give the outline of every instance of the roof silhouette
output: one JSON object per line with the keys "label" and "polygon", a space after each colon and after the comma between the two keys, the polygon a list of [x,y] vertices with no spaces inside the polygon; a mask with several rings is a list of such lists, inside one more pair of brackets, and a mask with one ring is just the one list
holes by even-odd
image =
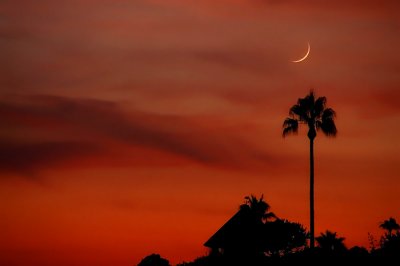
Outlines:
{"label": "roof silhouette", "polygon": [[204,246],[214,249],[233,250],[238,250],[242,251],[251,250],[255,250],[255,247],[259,247],[262,237],[261,233],[263,224],[261,220],[258,220],[251,210],[247,205],[242,205],[238,212],[221,227],[209,240],[204,243]]}

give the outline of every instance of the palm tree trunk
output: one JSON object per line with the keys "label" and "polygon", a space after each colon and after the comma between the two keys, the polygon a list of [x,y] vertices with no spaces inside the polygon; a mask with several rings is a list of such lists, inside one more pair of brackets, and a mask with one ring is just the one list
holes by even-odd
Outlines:
{"label": "palm tree trunk", "polygon": [[314,249],[315,244],[314,237],[314,139],[310,137],[310,249]]}

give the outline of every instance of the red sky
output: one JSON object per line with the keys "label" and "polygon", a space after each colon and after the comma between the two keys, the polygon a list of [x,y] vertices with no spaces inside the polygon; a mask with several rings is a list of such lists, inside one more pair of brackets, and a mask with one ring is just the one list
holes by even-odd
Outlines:
{"label": "red sky", "polygon": [[[0,265],[133,265],[150,253],[159,253],[175,264],[207,254],[202,244],[234,214],[247,194],[263,195],[278,216],[308,225],[308,141],[303,130],[296,136],[283,139],[281,135],[282,123],[292,105],[313,87],[318,95],[328,97],[328,105],[336,110],[339,135],[334,139],[318,135],[316,142],[316,232],[332,230],[345,237],[347,246],[360,245],[368,246],[368,232],[380,238],[379,222],[392,216],[399,219],[400,193],[400,99],[400,22],[398,1],[339,1],[327,3],[313,0],[291,1],[278,0],[162,1],[60,0],[0,2],[0,190]],[[305,53],[308,41],[311,45],[310,57],[301,64],[290,63]]]}

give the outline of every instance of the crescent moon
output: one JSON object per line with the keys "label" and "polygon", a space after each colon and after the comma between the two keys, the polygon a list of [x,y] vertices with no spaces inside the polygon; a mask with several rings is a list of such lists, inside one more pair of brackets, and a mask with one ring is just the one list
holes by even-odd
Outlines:
{"label": "crescent moon", "polygon": [[301,59],[292,61],[290,62],[297,63],[304,61],[308,56],[310,52],[310,45],[308,41],[308,49],[306,54]]}

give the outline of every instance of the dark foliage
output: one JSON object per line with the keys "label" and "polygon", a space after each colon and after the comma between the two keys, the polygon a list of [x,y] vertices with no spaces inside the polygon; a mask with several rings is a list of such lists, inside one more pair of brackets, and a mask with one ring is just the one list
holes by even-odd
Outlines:
{"label": "dark foliage", "polygon": [[384,221],[380,224],[380,228],[386,230],[388,235],[392,235],[393,230],[394,231],[398,231],[400,228],[400,226],[394,218],[390,217],[390,218]]}
{"label": "dark foliage", "polygon": [[308,235],[305,229],[301,224],[292,222],[285,220],[278,219],[273,222],[267,222],[265,225],[265,251],[267,255],[278,256],[282,256],[302,250],[306,247],[306,243]]}
{"label": "dark foliage", "polygon": [[147,256],[144,258],[142,260],[137,266],[170,266],[169,262],[168,260],[163,258],[158,254],[152,254],[148,256]]}
{"label": "dark foliage", "polygon": [[324,254],[331,255],[339,255],[344,254],[347,250],[343,242],[346,239],[342,237],[338,237],[336,232],[332,232],[328,230],[324,233],[320,233],[322,234],[318,237],[316,237],[316,240],[320,249]]}
{"label": "dark foliage", "polygon": [[381,242],[381,248],[380,250],[383,255],[392,257],[396,257],[400,258],[400,232],[397,232],[393,234],[387,234],[382,237]]}
{"label": "dark foliage", "polygon": [[[245,203],[241,205],[237,214],[229,221],[206,243],[210,244],[210,251],[209,255],[197,258],[191,262],[182,262],[176,266],[283,266],[308,265],[400,265],[400,230],[394,218],[389,218],[379,226],[387,231],[381,238],[380,245],[373,245],[369,252],[366,248],[357,246],[347,249],[344,243],[345,238],[341,237],[335,232],[327,230],[315,239],[319,246],[313,249],[305,247],[309,235],[301,224],[278,218],[269,211],[270,207],[263,199],[252,195],[245,198]],[[156,254],[152,254],[141,261],[137,266],[169,266],[169,261]],[[231,241],[238,243],[229,247]],[[373,236],[369,234],[369,239],[373,240]],[[228,246],[220,247],[221,243]]]}
{"label": "dark foliage", "polygon": [[314,139],[318,130],[321,130],[325,135],[330,136],[334,136],[337,134],[337,130],[334,121],[336,115],[335,111],[331,108],[326,108],[326,97],[322,97],[316,98],[314,92],[312,91],[303,98],[299,98],[296,104],[291,107],[289,111],[289,117],[284,120],[283,127],[283,136],[287,136],[288,134],[297,133],[299,124],[303,124],[307,125],[309,130],[308,135],[309,139]]}

